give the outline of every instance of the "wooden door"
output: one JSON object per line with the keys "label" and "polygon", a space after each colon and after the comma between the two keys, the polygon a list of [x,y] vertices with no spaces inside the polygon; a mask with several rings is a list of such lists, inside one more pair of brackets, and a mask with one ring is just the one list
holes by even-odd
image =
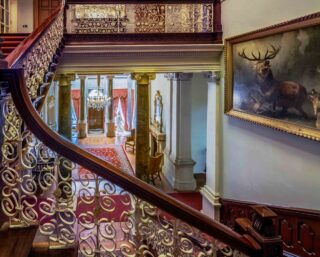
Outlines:
{"label": "wooden door", "polygon": [[61,5],[62,0],[34,0],[34,28],[36,28],[48,17]]}
{"label": "wooden door", "polygon": [[91,108],[89,108],[88,111],[88,129],[91,130],[104,130],[104,110],[98,110]]}

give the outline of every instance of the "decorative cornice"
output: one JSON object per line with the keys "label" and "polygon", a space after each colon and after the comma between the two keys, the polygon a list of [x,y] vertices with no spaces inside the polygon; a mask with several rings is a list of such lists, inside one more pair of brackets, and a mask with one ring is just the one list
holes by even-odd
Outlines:
{"label": "decorative cornice", "polygon": [[222,43],[222,32],[213,32],[207,33],[202,33],[140,33],[142,34],[134,33],[130,33],[98,34],[66,34],[65,37],[67,44],[82,44],[86,42],[100,42],[104,44],[120,44],[124,45],[151,44],[218,44]]}
{"label": "decorative cornice", "polygon": [[205,72],[203,73],[205,78],[209,79],[208,80],[208,82],[210,82],[219,83],[221,79],[221,72],[219,71],[213,71],[215,72],[210,71],[209,72]]}
{"label": "decorative cornice", "polygon": [[82,80],[86,80],[87,76],[88,75],[78,75],[79,79]]}
{"label": "decorative cornice", "polygon": [[192,79],[193,75],[193,73],[185,73],[180,72],[176,73],[171,73],[173,74],[172,77],[173,75],[172,79],[176,81],[187,81]]}

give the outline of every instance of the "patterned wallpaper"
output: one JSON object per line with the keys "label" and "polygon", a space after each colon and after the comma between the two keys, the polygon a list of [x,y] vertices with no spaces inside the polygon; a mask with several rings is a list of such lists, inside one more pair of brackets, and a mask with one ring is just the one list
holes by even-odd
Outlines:
{"label": "patterned wallpaper", "polygon": [[95,5],[71,5],[71,33],[75,33],[79,34],[86,33],[96,33],[100,34],[109,33],[190,33],[213,32],[214,14],[213,4],[125,4],[100,4]]}

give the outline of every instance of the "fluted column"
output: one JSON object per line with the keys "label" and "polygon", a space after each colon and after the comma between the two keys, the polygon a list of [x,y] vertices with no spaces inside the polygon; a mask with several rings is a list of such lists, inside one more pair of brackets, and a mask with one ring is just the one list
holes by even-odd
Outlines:
{"label": "fluted column", "polygon": [[200,191],[203,197],[203,213],[219,221],[220,217],[220,186],[219,181],[220,175],[220,160],[219,156],[220,152],[219,149],[221,149],[219,140],[221,132],[219,127],[220,121],[220,91],[221,89],[219,84],[220,80],[220,72],[209,72],[204,75],[208,78],[208,93],[207,116],[207,141],[206,164],[206,184]]}
{"label": "fluted column", "polygon": [[86,90],[85,86],[86,76],[84,75],[79,75],[80,81],[80,92],[81,96],[80,101],[80,115],[78,125],[79,132],[78,136],[81,140],[81,138],[86,138],[87,136],[87,124],[85,112],[86,108],[85,109],[86,103]]}
{"label": "fluted column", "polygon": [[133,80],[137,81],[137,101],[136,134],[136,157],[135,155],[136,161],[136,176],[141,179],[146,179],[145,175],[147,170],[149,155],[149,123],[150,123],[149,119],[150,115],[149,104],[149,86],[151,80],[155,79],[155,73],[133,73],[131,76]]}
{"label": "fluted column", "polygon": [[164,174],[174,189],[181,191],[188,191],[196,189],[196,182],[193,175],[193,168],[196,163],[192,160],[191,147],[191,105],[192,73],[174,73],[170,76],[172,88],[172,105],[171,109],[172,116],[170,120],[171,122],[169,130],[169,145],[166,152],[169,158],[165,158]]}
{"label": "fluted column", "polygon": [[115,135],[115,126],[113,116],[113,80],[114,76],[107,76],[108,80],[108,97],[112,98],[111,99],[110,103],[108,105],[108,114],[106,128],[107,126],[107,137],[114,137]]}
{"label": "fluted column", "polygon": [[70,139],[71,141],[72,133],[72,126],[71,105],[71,81],[75,80],[75,75],[73,74],[61,74],[59,77],[59,100],[58,121],[58,133],[66,138]]}

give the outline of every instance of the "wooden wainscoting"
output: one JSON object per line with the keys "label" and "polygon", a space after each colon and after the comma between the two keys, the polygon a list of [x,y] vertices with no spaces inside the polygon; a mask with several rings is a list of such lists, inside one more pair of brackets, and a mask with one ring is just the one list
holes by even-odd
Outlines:
{"label": "wooden wainscoting", "polygon": [[[318,211],[303,209],[288,208],[276,206],[267,206],[277,213],[278,217],[276,225],[277,230],[282,237],[284,246],[284,256],[320,257],[320,211]],[[234,227],[235,219],[239,217],[247,217],[252,220],[254,213],[250,206],[258,203],[256,203],[239,201],[227,199],[221,199],[222,208],[221,209],[221,222],[232,228]]]}

